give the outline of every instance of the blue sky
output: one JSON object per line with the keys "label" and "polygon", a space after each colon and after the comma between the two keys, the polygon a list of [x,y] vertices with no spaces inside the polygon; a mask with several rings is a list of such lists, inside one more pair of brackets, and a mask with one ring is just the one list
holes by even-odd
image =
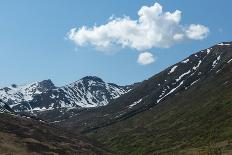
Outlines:
{"label": "blue sky", "polygon": [[[101,0],[97,1],[83,0],[48,0],[33,1],[31,0],[23,0],[19,1],[13,0],[0,0],[0,54],[1,58],[0,65],[1,74],[0,81],[0,86],[6,86],[13,83],[22,84],[29,83],[46,79],[51,79],[56,85],[60,86],[77,80],[88,75],[96,75],[108,82],[113,82],[122,85],[128,84],[144,80],[197,51],[222,41],[231,41],[232,31],[231,11],[232,1],[226,0],[217,1],[203,0],[188,1],[178,0],[167,1],[163,0],[155,1],[151,0]],[[200,24],[206,26],[209,30],[207,37],[201,40],[190,39],[185,41],[178,42],[167,48],[153,46],[152,48],[142,50],[138,50],[134,48],[117,46],[103,51],[98,49],[90,45],[80,46],[73,41],[67,38],[67,33],[73,28],[80,28],[83,26],[90,28],[95,25],[98,26],[108,24],[110,16],[119,17],[129,16],[131,20],[138,20],[138,12],[142,6],[153,6],[156,1],[163,7],[163,12],[170,11],[180,10],[182,13],[180,24],[187,27],[191,24]],[[138,64],[137,60],[140,53],[146,51],[155,56],[155,62],[145,65]]]}

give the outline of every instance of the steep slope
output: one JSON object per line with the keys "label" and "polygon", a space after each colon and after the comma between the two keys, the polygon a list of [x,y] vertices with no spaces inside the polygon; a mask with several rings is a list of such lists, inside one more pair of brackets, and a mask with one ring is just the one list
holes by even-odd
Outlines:
{"label": "steep slope", "polygon": [[31,112],[38,111],[44,111],[56,109],[64,108],[68,109],[73,108],[94,107],[101,106],[108,104],[110,100],[117,98],[123,94],[127,93],[133,86],[120,86],[110,83],[106,83],[101,79],[97,77],[92,76],[88,76],[81,79],[71,84],[61,87],[55,87],[51,80],[46,80],[41,82],[37,82],[29,85],[23,86],[12,85],[11,87],[7,87],[0,89],[0,98],[6,103],[13,109],[18,112],[27,111]]}
{"label": "steep slope", "polygon": [[225,143],[225,151],[231,150],[231,145],[226,142],[232,138],[231,132],[232,118],[230,111],[232,110],[232,93],[231,89],[232,79],[232,47],[231,42],[225,42],[206,49],[194,54],[182,61],[170,67],[138,85],[128,93],[113,101],[105,107],[87,109],[73,112],[71,117],[67,116],[59,119],[59,124],[75,132],[87,133],[92,139],[102,143],[109,149],[117,154],[152,154],[161,153],[165,154],[171,153],[192,147],[196,148],[205,146],[209,143],[207,139],[211,129],[217,132],[215,141]]}
{"label": "steep slope", "polygon": [[116,154],[138,154],[145,155],[150,154],[169,155],[173,154],[182,155],[196,155],[200,154],[205,155],[213,152],[215,154],[232,155],[232,112],[232,66],[224,68],[220,74],[215,75],[215,77],[209,78],[205,81],[195,85],[184,92],[168,98],[149,110],[137,114],[133,116],[128,116],[129,113],[113,123],[103,126],[105,127],[95,128],[86,132],[90,139],[96,140],[101,143],[107,148]]}
{"label": "steep slope", "polygon": [[[69,114],[65,115],[57,120],[50,120],[53,121],[57,121],[64,120],[68,124],[70,120],[70,127],[74,124],[71,122],[76,122],[77,128],[84,127],[80,124],[86,124],[85,127],[90,127],[90,130],[98,124],[97,126],[102,123],[102,127],[103,126],[111,122],[117,121],[128,116],[128,117],[135,114],[148,109],[160,103],[165,100],[189,89],[195,85],[199,84],[204,81],[208,78],[220,74],[223,68],[232,64],[232,47],[231,42],[224,42],[203,50],[191,55],[187,58],[180,62],[175,64],[161,72],[135,86],[131,91],[117,99],[112,101],[108,106],[103,107],[86,109],[79,110],[73,109]],[[65,120],[69,117],[71,117],[68,122]],[[46,114],[41,117],[46,118]]]}

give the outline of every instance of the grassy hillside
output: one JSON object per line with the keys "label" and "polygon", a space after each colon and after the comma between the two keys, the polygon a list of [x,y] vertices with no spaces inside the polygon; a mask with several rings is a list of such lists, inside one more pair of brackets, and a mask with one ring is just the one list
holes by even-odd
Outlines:
{"label": "grassy hillside", "polygon": [[45,123],[33,120],[29,118],[24,118],[17,116],[6,114],[0,113],[0,154],[3,155],[41,155],[39,154],[46,155],[54,155],[58,154],[67,155],[72,155],[76,154],[81,155],[87,155],[102,154],[104,151],[90,144],[82,137],[74,134],[68,133],[58,128],[49,126]]}
{"label": "grassy hillside", "polygon": [[[129,118],[108,126],[94,130],[86,135],[92,140],[99,142],[115,154],[131,154],[138,155],[157,154],[161,155],[172,154],[185,154],[183,155],[192,154],[216,154],[221,152],[224,154],[232,154],[232,75],[232,71],[230,66],[223,69],[220,74],[209,75],[210,77],[193,87],[164,101],[160,104],[149,110],[141,113]],[[212,151],[219,151],[213,153]]]}

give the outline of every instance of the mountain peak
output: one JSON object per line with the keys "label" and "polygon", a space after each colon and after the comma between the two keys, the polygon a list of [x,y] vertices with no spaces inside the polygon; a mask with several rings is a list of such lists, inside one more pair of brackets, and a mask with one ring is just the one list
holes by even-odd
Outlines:
{"label": "mountain peak", "polygon": [[86,76],[84,77],[80,80],[87,81],[93,80],[92,81],[104,83],[104,81],[100,78],[96,76]]}
{"label": "mountain peak", "polygon": [[53,82],[49,79],[48,80],[44,80],[40,82],[38,82],[38,85],[43,88],[47,89],[51,89],[55,88],[55,86]]}

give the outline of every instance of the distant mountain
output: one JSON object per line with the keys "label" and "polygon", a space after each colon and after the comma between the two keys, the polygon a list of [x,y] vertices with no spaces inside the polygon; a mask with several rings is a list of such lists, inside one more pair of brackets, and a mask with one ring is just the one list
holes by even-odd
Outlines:
{"label": "distant mountain", "polygon": [[51,80],[46,80],[27,85],[19,86],[14,84],[9,87],[5,87],[0,89],[0,98],[6,103],[13,109],[18,112],[25,111],[33,112],[34,111],[43,111],[62,108],[75,108],[92,107],[103,106],[108,104],[110,100],[117,98],[122,95],[130,91],[133,86],[119,86],[115,84],[110,83],[106,83],[101,79],[97,77],[93,76],[87,76],[75,82],[65,86],[59,87],[54,86]]}

